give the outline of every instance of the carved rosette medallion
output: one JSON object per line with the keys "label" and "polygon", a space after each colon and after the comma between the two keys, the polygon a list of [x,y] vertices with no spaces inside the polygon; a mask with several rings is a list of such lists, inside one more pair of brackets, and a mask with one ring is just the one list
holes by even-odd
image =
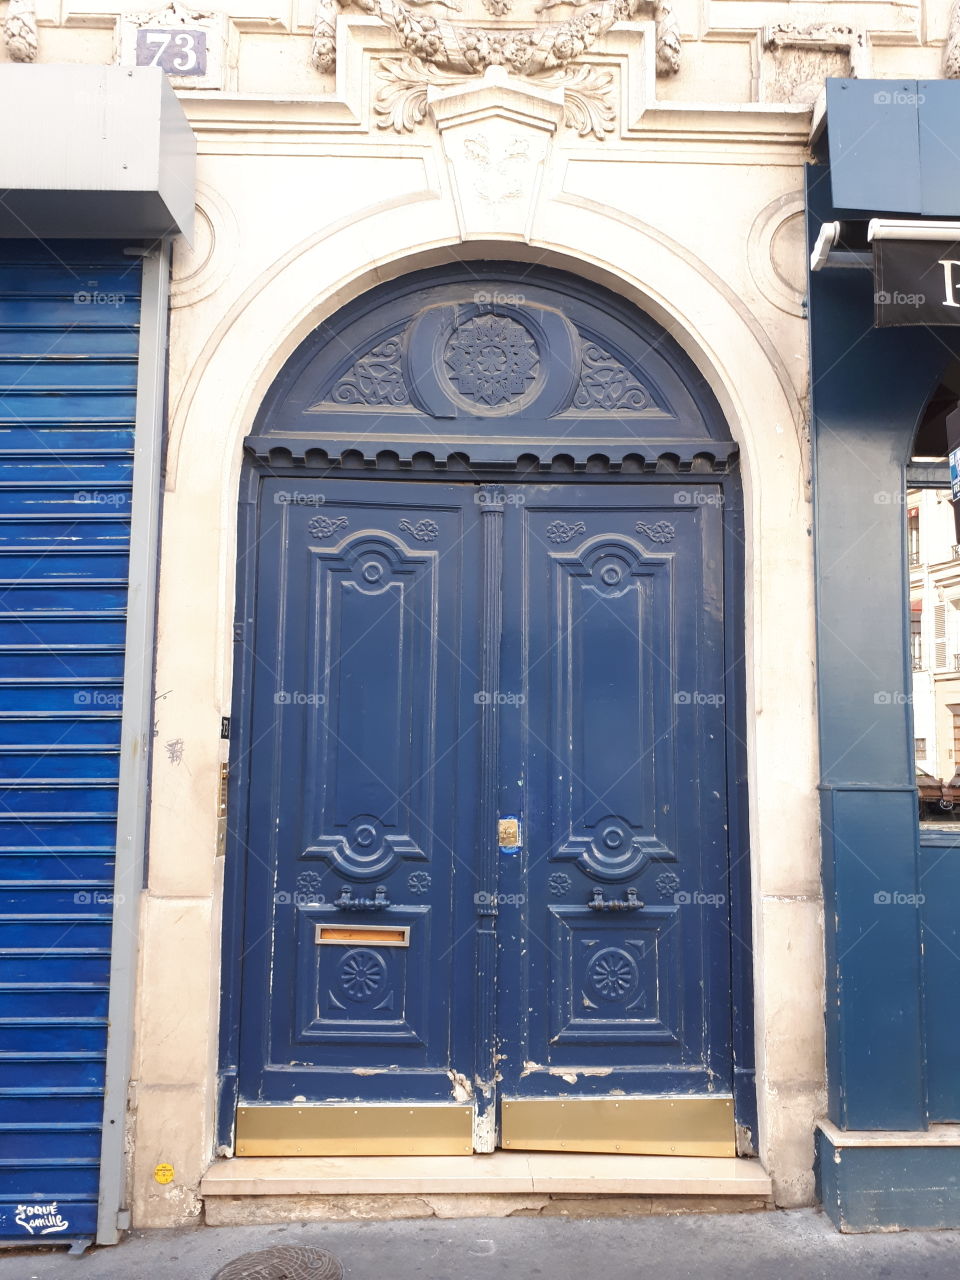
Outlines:
{"label": "carved rosette medallion", "polygon": [[508,317],[493,315],[479,315],[454,329],[446,344],[443,356],[447,377],[462,397],[482,405],[495,406],[513,401],[524,395],[536,377],[540,363],[539,353],[532,335],[521,323]]}
{"label": "carved rosette medallion", "polygon": [[387,972],[383,959],[374,951],[366,948],[356,948],[347,953],[338,966],[338,977],[342,991],[348,998],[357,1003],[365,1003],[373,999],[385,987]]}
{"label": "carved rosette medallion", "polygon": [[615,947],[608,947],[601,950],[593,956],[587,966],[586,977],[594,993],[602,999],[609,1002],[620,1002],[632,995],[639,983],[639,970],[635,959],[626,950]]}

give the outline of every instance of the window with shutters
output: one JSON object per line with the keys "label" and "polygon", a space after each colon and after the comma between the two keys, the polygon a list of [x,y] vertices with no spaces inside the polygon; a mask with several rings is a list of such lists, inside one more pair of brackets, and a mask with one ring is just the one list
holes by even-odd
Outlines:
{"label": "window with shutters", "polygon": [[937,604],[934,609],[934,639],[935,665],[936,669],[941,670],[947,666],[946,615],[946,604]]}

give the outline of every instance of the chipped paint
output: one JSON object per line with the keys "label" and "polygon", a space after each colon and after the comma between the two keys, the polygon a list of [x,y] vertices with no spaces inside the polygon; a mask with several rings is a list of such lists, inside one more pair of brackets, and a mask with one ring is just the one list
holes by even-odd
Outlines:
{"label": "chipped paint", "polygon": [[482,1153],[493,1153],[496,1149],[496,1118],[494,1108],[487,1108],[482,1114],[478,1112],[474,1114],[473,1129],[473,1144],[475,1152]]}
{"label": "chipped paint", "polygon": [[474,1079],[474,1085],[476,1090],[486,1099],[492,1099],[494,1091],[494,1082],[483,1080],[478,1074]]}
{"label": "chipped paint", "polygon": [[[576,1085],[579,1077],[605,1077],[611,1075],[614,1071],[613,1066],[571,1067],[547,1067],[532,1061],[526,1061],[521,1072],[521,1077],[538,1072],[561,1078],[568,1083]],[[615,1092],[623,1092],[621,1089]]]}
{"label": "chipped paint", "polygon": [[462,1103],[470,1102],[473,1098],[473,1086],[466,1076],[462,1073],[456,1072],[451,1070],[447,1073],[453,1086],[452,1093],[455,1101]]}

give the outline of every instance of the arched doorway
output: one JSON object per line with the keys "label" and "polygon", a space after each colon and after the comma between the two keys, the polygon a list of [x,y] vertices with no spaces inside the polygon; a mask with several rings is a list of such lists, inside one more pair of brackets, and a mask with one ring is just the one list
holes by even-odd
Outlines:
{"label": "arched doorway", "polygon": [[736,448],[707,384],[667,332],[620,299],[563,273],[491,262],[410,275],[368,293],[309,335],[274,382],[248,440],[241,520],[234,773],[240,830],[225,948],[237,1068],[225,1071],[224,1114],[237,1110],[236,1154],[441,1153],[514,1148],[733,1155],[736,1069],[750,1076],[749,976],[731,960],[731,931],[748,921],[741,761],[742,540]]}

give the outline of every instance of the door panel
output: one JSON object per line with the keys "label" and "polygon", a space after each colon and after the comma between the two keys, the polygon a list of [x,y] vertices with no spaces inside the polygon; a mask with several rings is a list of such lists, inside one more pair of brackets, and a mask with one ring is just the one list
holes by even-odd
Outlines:
{"label": "door panel", "polygon": [[[551,1149],[732,1151],[722,500],[719,484],[683,485],[684,505],[669,484],[452,485],[442,482],[299,480],[264,479],[259,505],[247,896],[238,1153],[431,1150],[463,1151],[465,1112],[477,1108],[477,1149],[492,1149],[501,1117],[505,1145]],[[389,1104],[446,1104],[454,1121],[433,1117],[420,1128],[446,1134],[433,1145],[403,1147],[412,1111],[390,1120]],[[304,1103],[301,1131],[262,1112],[270,1104]],[[498,818],[519,818],[520,840],[498,851]],[[345,1110],[331,1121],[317,1115],[333,1106]],[[531,1104],[571,1104],[563,1114]]]}
{"label": "door panel", "polygon": [[523,853],[502,863],[506,891],[522,905],[501,919],[501,1073],[505,1097],[559,1097],[731,1092],[724,699],[722,529],[719,486],[699,486],[697,504],[674,505],[672,487],[620,485],[539,487],[515,505],[516,553],[505,555],[505,598],[518,606],[505,611],[503,681],[518,694],[516,711],[501,713],[505,810],[523,816]]}
{"label": "door panel", "polygon": [[448,976],[457,963],[470,973],[473,847],[477,832],[475,788],[463,784],[477,772],[476,703],[477,627],[472,586],[479,579],[477,512],[472,486],[263,480],[260,501],[249,827],[249,872],[240,1092],[245,1102],[454,1100],[456,1075],[469,1076],[472,1047],[472,989],[453,992]]}

